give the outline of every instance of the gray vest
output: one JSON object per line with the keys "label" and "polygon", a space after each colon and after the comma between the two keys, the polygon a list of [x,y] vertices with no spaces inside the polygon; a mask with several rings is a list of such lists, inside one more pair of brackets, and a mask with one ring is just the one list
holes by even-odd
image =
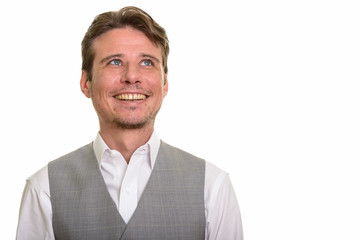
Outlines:
{"label": "gray vest", "polygon": [[56,239],[72,240],[77,239],[98,240],[113,239],[147,239],[151,240],[176,239],[205,239],[204,187],[205,165],[204,161],[161,141],[161,144],[155,165],[146,187],[135,211],[128,224],[125,223],[118,211],[108,191],[101,173],[91,144],[85,146],[60,158],[49,163],[48,167],[51,199],[53,214],[53,228]]}

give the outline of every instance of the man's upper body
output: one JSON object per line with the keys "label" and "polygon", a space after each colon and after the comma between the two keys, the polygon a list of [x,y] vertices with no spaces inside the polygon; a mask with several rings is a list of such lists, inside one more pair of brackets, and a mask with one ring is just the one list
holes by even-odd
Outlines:
{"label": "man's upper body", "polygon": [[[110,150],[99,134],[97,136],[92,145],[98,162],[100,171],[105,181],[108,191],[120,214],[126,223],[129,222],[145,189],[156,161],[161,142],[155,133],[154,133],[146,144],[137,149],[133,155],[128,165],[125,160],[119,152],[115,150]],[[204,213],[206,222],[205,235],[205,239],[243,239],[242,226],[239,208],[233,187],[228,174],[207,161],[205,167],[204,198]],[[25,188],[21,205],[17,235],[17,239],[55,239],[53,230],[52,209],[49,182],[48,165],[40,170],[28,179]]]}
{"label": "man's upper body", "polygon": [[[159,149],[159,140],[154,134],[154,124],[156,116],[168,91],[167,66],[167,59],[169,51],[169,45],[165,30],[145,12],[135,7],[126,7],[117,12],[108,12],[98,15],[90,26],[82,41],[82,73],[80,81],[80,89],[86,97],[91,99],[99,120],[99,134],[94,143],[94,151],[108,191],[116,204],[121,216],[125,221],[130,219],[152,173],[152,167]],[[241,239],[242,233],[240,216],[234,193],[227,175],[207,162],[205,173],[204,194],[208,239]],[[52,218],[53,210],[49,180],[48,168],[46,167],[28,180],[24,193],[20,214],[18,233],[18,238],[39,234],[45,238],[52,239]],[[141,149],[148,149],[145,159],[141,164],[136,159],[141,158]],[[234,224],[235,228],[231,229],[233,238],[218,234],[228,232]],[[131,191],[136,192],[130,198],[126,197]]]}

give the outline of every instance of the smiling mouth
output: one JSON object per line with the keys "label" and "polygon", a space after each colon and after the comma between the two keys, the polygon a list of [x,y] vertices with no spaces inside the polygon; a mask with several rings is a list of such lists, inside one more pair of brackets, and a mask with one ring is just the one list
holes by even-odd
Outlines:
{"label": "smiling mouth", "polygon": [[143,100],[147,98],[147,96],[143,94],[119,94],[121,95],[116,95],[115,98],[119,100],[126,101],[132,101]]}

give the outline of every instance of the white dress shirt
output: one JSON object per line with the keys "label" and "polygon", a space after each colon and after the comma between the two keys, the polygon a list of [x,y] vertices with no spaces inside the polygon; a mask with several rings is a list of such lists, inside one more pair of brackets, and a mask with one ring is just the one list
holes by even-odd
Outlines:
{"label": "white dress shirt", "polygon": [[[120,214],[127,224],[135,210],[152,172],[160,146],[160,140],[154,132],[147,143],[136,150],[132,156],[128,165],[120,152],[110,149],[98,133],[93,145],[94,151],[102,174],[109,192],[118,209]],[[205,181],[204,192],[206,224],[205,239],[211,239],[242,240],[243,236],[240,212],[235,194],[228,174],[207,161],[205,169]],[[27,179],[20,208],[17,236],[18,240],[51,240],[55,239],[52,226],[52,210],[50,198],[50,191],[48,173],[48,167],[46,166]]]}

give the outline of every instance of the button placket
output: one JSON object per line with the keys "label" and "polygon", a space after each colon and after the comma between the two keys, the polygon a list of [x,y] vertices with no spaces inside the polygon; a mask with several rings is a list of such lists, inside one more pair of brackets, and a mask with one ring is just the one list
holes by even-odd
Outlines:
{"label": "button placket", "polygon": [[137,179],[137,175],[136,171],[138,170],[137,166],[133,166],[138,164],[130,163],[132,164],[129,164],[122,183],[120,192],[119,211],[125,222],[129,221],[137,206],[137,184],[138,186]]}

